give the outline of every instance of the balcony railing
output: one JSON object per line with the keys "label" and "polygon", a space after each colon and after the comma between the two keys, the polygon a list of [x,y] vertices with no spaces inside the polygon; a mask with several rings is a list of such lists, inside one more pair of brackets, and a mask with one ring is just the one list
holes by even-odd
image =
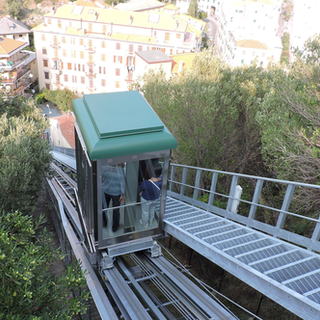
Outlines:
{"label": "balcony railing", "polygon": [[11,62],[13,64],[9,65],[5,65],[2,61],[2,65],[0,62],[0,72],[1,70],[4,71],[9,71],[13,70],[22,64],[29,56],[29,54],[25,54],[22,58],[17,61],[14,62],[10,61],[7,63]]}

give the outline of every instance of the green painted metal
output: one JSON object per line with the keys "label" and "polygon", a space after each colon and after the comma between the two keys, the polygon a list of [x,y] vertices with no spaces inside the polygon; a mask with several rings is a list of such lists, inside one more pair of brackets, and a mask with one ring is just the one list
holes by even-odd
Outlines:
{"label": "green painted metal", "polygon": [[84,95],[82,99],[75,99],[72,104],[74,113],[86,145],[90,159],[94,160],[163,150],[172,149],[177,147],[177,142],[141,94],[137,91],[129,91],[125,92],[119,92],[107,93]]}

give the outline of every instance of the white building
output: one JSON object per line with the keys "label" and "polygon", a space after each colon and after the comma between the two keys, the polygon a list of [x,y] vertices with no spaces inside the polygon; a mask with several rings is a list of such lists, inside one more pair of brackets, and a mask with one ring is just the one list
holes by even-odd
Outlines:
{"label": "white building", "polygon": [[220,24],[218,32],[218,44],[219,52],[227,62],[234,66],[245,64],[250,64],[256,59],[259,65],[266,67],[269,62],[279,62],[282,49],[281,39],[277,35],[278,26],[281,9],[281,0],[229,0],[224,2],[218,15]]}
{"label": "white building", "polygon": [[32,33],[31,32],[27,26],[23,23],[17,20],[13,19],[9,16],[5,17],[0,18],[0,36],[14,40],[18,40],[29,44],[29,33]]}
{"label": "white building", "polygon": [[183,15],[175,15],[119,11],[110,9],[92,8],[70,4],[61,7],[44,16],[44,23],[33,29],[38,64],[40,89],[47,88],[51,90],[68,88],[80,96],[85,93],[121,91],[129,89],[135,78],[135,51],[158,50],[169,55],[179,53],[196,51],[200,49],[205,22],[191,19]]}
{"label": "white building", "polygon": [[[198,7],[199,11],[201,11],[206,12],[209,16],[212,11],[213,6],[215,10],[214,10],[217,15],[220,11],[223,3],[230,0],[198,0]],[[191,0],[176,0],[176,5],[179,9],[181,13],[187,13]]]}
{"label": "white building", "polygon": [[317,20],[319,19],[320,9],[320,0],[310,0],[306,1],[296,0],[294,1],[293,16],[293,26],[290,39],[292,47],[302,49],[306,40],[311,37],[315,35],[320,33],[320,29]]}

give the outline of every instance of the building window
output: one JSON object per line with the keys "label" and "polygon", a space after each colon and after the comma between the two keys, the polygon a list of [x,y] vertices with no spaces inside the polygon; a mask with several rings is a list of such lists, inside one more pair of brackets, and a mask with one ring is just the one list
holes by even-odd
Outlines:
{"label": "building window", "polygon": [[44,67],[48,67],[48,60],[43,60],[43,65]]}
{"label": "building window", "polygon": [[44,72],[44,78],[48,80],[49,78],[49,72]]}
{"label": "building window", "polygon": [[89,39],[88,42],[88,47],[91,48],[93,47],[93,43],[92,40]]}
{"label": "building window", "polygon": [[181,34],[176,34],[176,38],[179,39],[181,39]]}
{"label": "building window", "polygon": [[41,34],[41,39],[42,41],[46,41],[46,39],[45,34]]}
{"label": "building window", "polygon": [[72,75],[72,81],[73,83],[77,83],[77,76]]}
{"label": "building window", "polygon": [[70,44],[75,45],[75,38],[70,38]]}
{"label": "building window", "polygon": [[173,52],[173,49],[170,49],[170,53],[172,56]]}
{"label": "building window", "polygon": [[85,77],[81,77],[81,84],[85,84]]}
{"label": "building window", "polygon": [[78,64],[74,63],[74,71],[77,71],[77,65]]}
{"label": "building window", "polygon": [[106,48],[106,42],[105,41],[101,41],[101,48]]}
{"label": "building window", "polygon": [[67,68],[68,70],[72,70],[72,63],[67,63]]}
{"label": "building window", "polygon": [[51,21],[51,18],[48,18],[47,23],[49,24],[53,23]]}
{"label": "building window", "polygon": [[170,41],[170,33],[165,33],[165,41]]}
{"label": "building window", "polygon": [[50,84],[45,84],[46,89],[50,90]]}
{"label": "building window", "polygon": [[246,50],[243,50],[242,55],[245,55],[246,54]]}
{"label": "building window", "polygon": [[244,59],[242,59],[241,61],[242,65],[244,63]]}
{"label": "building window", "polygon": [[134,45],[133,44],[129,44],[129,54],[133,54],[134,49]]}
{"label": "building window", "polygon": [[93,27],[92,23],[89,23],[88,26],[88,31],[91,33],[93,29],[92,27]]}
{"label": "building window", "polygon": [[120,69],[118,68],[115,69],[115,74],[116,76],[120,76]]}
{"label": "building window", "polygon": [[115,62],[122,63],[122,56],[114,56],[114,62],[117,63]]}
{"label": "building window", "polygon": [[106,34],[107,32],[107,26],[105,25],[103,25],[103,33]]}
{"label": "building window", "polygon": [[106,85],[106,81],[107,80],[103,79],[101,81],[101,86],[105,87]]}
{"label": "building window", "polygon": [[106,60],[106,54],[101,54],[101,61],[105,62]]}
{"label": "building window", "polygon": [[79,40],[79,44],[82,45],[84,45],[84,41],[81,37]]}
{"label": "building window", "polygon": [[64,82],[68,82],[68,75],[64,75]]}
{"label": "building window", "polygon": [[58,20],[58,28],[62,28],[62,25],[61,20]]}
{"label": "building window", "polygon": [[154,36],[158,35],[157,34],[155,30],[154,32]]}
{"label": "building window", "polygon": [[81,66],[82,65],[78,64],[78,71],[81,71]]}
{"label": "building window", "polygon": [[143,50],[143,46],[141,45],[138,46],[138,51],[142,51]]}
{"label": "building window", "polygon": [[121,48],[121,47],[120,43],[116,43],[116,50],[120,50]]}
{"label": "building window", "polygon": [[115,88],[120,88],[120,81],[116,81],[115,84]]}
{"label": "building window", "polygon": [[66,43],[66,37],[64,36],[62,36],[62,43]]}
{"label": "building window", "polygon": [[46,48],[42,48],[42,54],[47,54],[47,49]]}
{"label": "building window", "polygon": [[76,58],[76,50],[71,50],[71,58]]}
{"label": "building window", "polygon": [[67,50],[65,49],[63,49],[62,52],[63,57],[67,57]]}
{"label": "building window", "polygon": [[82,51],[80,51],[80,58],[83,59],[84,59],[84,52]]}

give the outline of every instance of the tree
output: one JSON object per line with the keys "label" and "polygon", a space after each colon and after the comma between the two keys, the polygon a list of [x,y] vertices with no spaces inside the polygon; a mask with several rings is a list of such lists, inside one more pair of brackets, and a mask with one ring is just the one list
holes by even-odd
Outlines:
{"label": "tree", "polygon": [[42,139],[42,135],[48,124],[43,118],[38,107],[35,106],[32,100],[27,100],[22,97],[5,100],[1,99],[0,108],[0,187],[2,191],[0,194],[0,206],[8,212],[18,210],[28,213],[34,205],[36,197],[42,187],[42,183],[49,169],[51,158],[48,148],[48,142]]}
{"label": "tree", "polygon": [[[70,265],[61,276],[57,276],[50,271],[53,263],[58,259],[62,259],[63,257],[58,250],[51,249],[51,234],[40,227],[43,222],[42,218],[34,223],[32,217],[21,213],[17,211],[9,213],[0,212],[0,277],[1,281],[0,292],[0,318],[3,319],[70,319],[76,313],[84,313],[87,307],[82,303],[88,299],[88,292],[80,289],[85,288],[86,281],[79,264]],[[73,290],[77,290],[77,295],[73,296]]]}
{"label": "tree", "polygon": [[[291,180],[307,183],[320,184],[320,177],[318,173],[320,168],[320,94],[320,66],[319,62],[320,52],[320,36],[318,35],[307,41],[303,50],[296,53],[296,60],[287,71],[278,71],[274,78],[275,86],[266,96],[262,106],[262,112],[258,119],[262,129],[262,152],[264,160],[275,177],[282,179]],[[296,205],[296,211],[317,217],[320,211],[320,201],[317,193],[310,192],[306,193],[306,189],[301,188],[295,193]]]}
{"label": "tree", "polygon": [[6,6],[7,14],[8,14],[13,18],[19,20],[21,20],[22,16],[22,10],[24,6],[23,5],[23,0],[6,0]]}
{"label": "tree", "polygon": [[78,97],[73,93],[73,92],[68,89],[59,90],[61,89],[59,89],[52,91],[45,88],[45,89],[42,90],[45,99],[52,102],[59,108],[64,111],[72,110],[72,101]]}
{"label": "tree", "polygon": [[264,171],[259,147],[260,141],[259,128],[255,116],[260,107],[260,103],[268,89],[267,83],[272,80],[268,78],[268,73],[254,66],[232,69],[227,65],[215,54],[213,48],[202,52],[196,56],[190,70],[183,73],[166,81],[163,73],[154,74],[154,72],[145,75],[139,82],[135,84],[135,88],[140,90],[178,141],[178,149],[173,152],[173,158],[178,162],[190,165],[240,172],[253,173],[253,168]]}
{"label": "tree", "polygon": [[187,14],[195,18],[198,18],[199,16],[198,4],[197,0],[191,0],[189,6]]}
{"label": "tree", "polygon": [[0,274],[1,279],[0,294],[0,319],[70,319],[75,312],[84,312],[87,304],[82,304],[88,297],[84,291],[77,292],[76,296],[72,297],[72,292],[83,288],[85,284],[85,279],[79,264],[68,266],[67,271],[61,276],[54,276],[50,269],[54,260],[63,258],[57,250],[51,250],[50,240],[51,236],[45,229],[40,230],[41,221],[37,221],[34,225],[32,215],[35,204],[50,166],[51,158],[48,142],[41,138],[48,123],[42,116],[39,108],[35,105],[34,101],[21,96],[16,98],[0,99],[0,240]]}

